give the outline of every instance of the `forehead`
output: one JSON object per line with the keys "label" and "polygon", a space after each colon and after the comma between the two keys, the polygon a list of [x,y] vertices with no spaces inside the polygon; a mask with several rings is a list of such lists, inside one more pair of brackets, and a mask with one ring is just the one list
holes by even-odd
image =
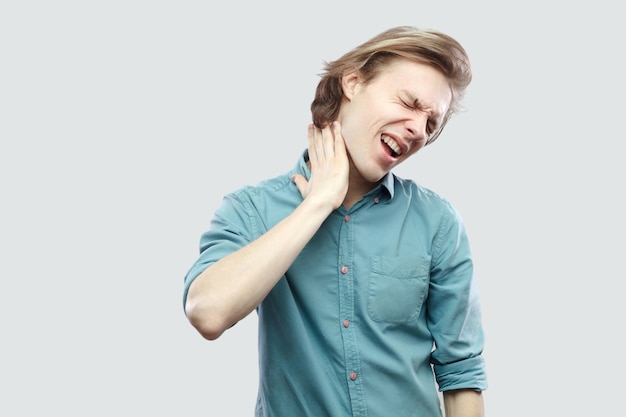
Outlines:
{"label": "forehead", "polygon": [[406,96],[413,101],[418,100],[424,104],[437,108],[438,112],[445,113],[450,104],[452,97],[452,91],[447,78],[440,70],[428,64],[411,60],[406,58],[397,58],[388,62],[381,70],[375,79],[370,82],[384,88],[391,94],[401,95]]}

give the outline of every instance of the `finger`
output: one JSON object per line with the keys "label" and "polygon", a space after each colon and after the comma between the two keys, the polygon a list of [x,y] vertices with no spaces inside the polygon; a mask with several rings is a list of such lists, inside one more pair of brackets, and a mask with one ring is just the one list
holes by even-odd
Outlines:
{"label": "finger", "polygon": [[347,157],[347,153],[343,136],[341,132],[341,127],[340,122],[337,121],[333,122],[334,142],[335,156]]}
{"label": "finger", "polygon": [[308,125],[308,129],[307,136],[308,134],[309,153],[309,160],[311,164],[311,167],[317,166],[319,159],[319,152],[321,149],[321,143],[319,143],[318,132],[319,129],[312,124]]}
{"label": "finger", "polygon": [[303,198],[306,196],[306,190],[308,182],[305,177],[300,174],[293,174],[291,178],[292,181],[296,186],[300,193]]}
{"label": "finger", "polygon": [[325,127],[323,128],[315,128],[315,142],[318,160],[319,164],[326,160],[328,154],[326,149],[327,133],[327,128]]}
{"label": "finger", "polygon": [[334,150],[335,146],[334,141],[335,143],[335,136],[334,132],[333,123],[330,123],[324,127],[321,131],[322,147],[325,159],[328,160],[334,157],[335,153]]}

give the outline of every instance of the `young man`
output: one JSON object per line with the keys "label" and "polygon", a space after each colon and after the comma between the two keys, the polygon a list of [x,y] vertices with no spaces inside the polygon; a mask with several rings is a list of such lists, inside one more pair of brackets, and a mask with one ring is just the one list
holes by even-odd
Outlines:
{"label": "young man", "polygon": [[441,416],[438,389],[442,391],[446,417],[484,416],[482,392],[487,386],[483,357],[483,333],[467,235],[458,213],[445,199],[409,180],[396,177],[391,170],[436,139],[458,106],[471,79],[471,64],[462,46],[449,36],[436,31],[398,26],[382,33],[327,65],[311,107],[313,123],[308,130],[308,147],[290,172],[252,187],[244,187],[226,196],[200,243],[200,255],[185,277],[184,305],[187,318],[203,337],[212,341],[255,309],[259,319],[260,384],[255,416],[275,417],[410,416]]}

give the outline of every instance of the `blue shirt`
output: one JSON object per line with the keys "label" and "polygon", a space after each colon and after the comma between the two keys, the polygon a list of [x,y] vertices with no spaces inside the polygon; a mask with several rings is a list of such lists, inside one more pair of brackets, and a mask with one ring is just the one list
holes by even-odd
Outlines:
{"label": "blue shirt", "polygon": [[[483,357],[483,332],[469,244],[461,218],[449,202],[428,189],[389,173],[379,185],[348,210],[342,206],[332,213],[257,309],[259,328],[259,386],[256,417],[340,417],[344,416],[395,417],[442,416],[437,391],[465,388],[484,390],[487,384]],[[296,172],[310,178],[306,150],[292,171],[254,186],[246,186],[226,196],[200,242],[200,256],[185,277],[184,298],[193,279],[208,266],[256,239],[292,212],[303,200],[290,176]]]}

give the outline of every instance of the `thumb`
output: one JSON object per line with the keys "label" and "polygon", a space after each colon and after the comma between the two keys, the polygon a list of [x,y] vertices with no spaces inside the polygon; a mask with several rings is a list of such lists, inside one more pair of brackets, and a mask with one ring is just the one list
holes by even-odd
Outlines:
{"label": "thumb", "polygon": [[291,177],[292,182],[294,182],[302,197],[304,198],[306,193],[306,189],[308,184],[308,182],[304,176],[300,174],[293,174]]}

